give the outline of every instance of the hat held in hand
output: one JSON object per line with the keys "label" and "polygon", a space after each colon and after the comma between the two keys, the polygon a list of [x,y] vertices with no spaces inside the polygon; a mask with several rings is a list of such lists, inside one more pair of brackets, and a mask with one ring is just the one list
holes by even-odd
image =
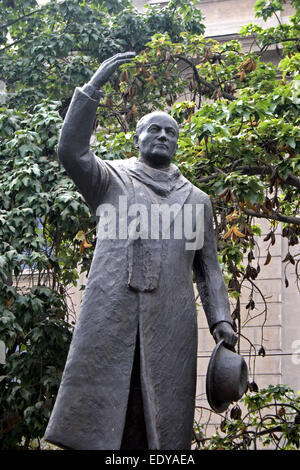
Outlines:
{"label": "hat held in hand", "polygon": [[243,357],[233,351],[235,349],[229,349],[224,343],[223,338],[215,347],[211,356],[207,371],[206,380],[206,394],[210,406],[215,412],[222,413],[227,409],[231,402],[238,401],[247,389],[248,381],[248,367]]}

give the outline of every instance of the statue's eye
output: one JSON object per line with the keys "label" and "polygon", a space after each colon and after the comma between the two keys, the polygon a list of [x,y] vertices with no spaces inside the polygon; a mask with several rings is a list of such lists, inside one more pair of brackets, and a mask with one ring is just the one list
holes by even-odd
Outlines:
{"label": "statue's eye", "polygon": [[155,133],[159,131],[159,130],[158,126],[152,126],[149,128],[149,132]]}

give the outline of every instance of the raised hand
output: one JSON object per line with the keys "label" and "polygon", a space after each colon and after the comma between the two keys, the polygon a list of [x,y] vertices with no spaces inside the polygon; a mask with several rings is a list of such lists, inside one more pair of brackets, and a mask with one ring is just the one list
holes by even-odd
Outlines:
{"label": "raised hand", "polygon": [[122,64],[128,62],[135,57],[136,53],[134,52],[127,52],[125,53],[119,53],[108,59],[103,62],[98,69],[94,74],[90,80],[89,83],[93,85],[96,89],[100,89],[103,84],[107,82],[116,69]]}

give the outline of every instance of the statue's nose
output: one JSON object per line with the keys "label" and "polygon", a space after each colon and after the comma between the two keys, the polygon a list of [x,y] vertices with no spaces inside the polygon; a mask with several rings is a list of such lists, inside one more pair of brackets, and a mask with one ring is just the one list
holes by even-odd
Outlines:
{"label": "statue's nose", "polygon": [[165,131],[163,128],[160,132],[159,136],[158,137],[159,140],[167,140],[167,136]]}

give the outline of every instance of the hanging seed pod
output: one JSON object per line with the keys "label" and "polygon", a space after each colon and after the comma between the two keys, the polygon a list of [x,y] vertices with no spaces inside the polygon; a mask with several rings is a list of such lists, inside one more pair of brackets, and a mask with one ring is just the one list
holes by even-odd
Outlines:
{"label": "hanging seed pod", "polygon": [[218,193],[218,197],[223,198],[224,196],[225,198],[229,190],[228,186],[227,188],[225,188],[219,195]]}
{"label": "hanging seed pod", "polygon": [[223,419],[220,425],[220,429],[222,432],[226,432],[226,426],[227,422],[225,418],[224,421]]}
{"label": "hanging seed pod", "polygon": [[225,202],[229,202],[234,200],[234,198],[230,190],[229,190],[225,198]]}
{"label": "hanging seed pod", "polygon": [[108,95],[106,100],[105,105],[111,108],[113,107],[113,101],[111,95]]}
{"label": "hanging seed pod", "polygon": [[230,414],[230,418],[236,420],[237,420],[241,419],[242,413],[242,411],[240,407],[236,404],[231,410]]}
{"label": "hanging seed pod", "polygon": [[246,306],[246,309],[251,309],[252,311],[255,307],[255,303],[253,299],[252,298]]}
{"label": "hanging seed pod", "polygon": [[247,57],[244,61],[239,64],[238,69],[241,70],[246,69],[247,67],[251,62],[251,61],[250,57]]}
{"label": "hanging seed pod", "polygon": [[269,251],[268,251],[265,263],[264,264],[264,265],[268,265],[270,262],[272,257]]}
{"label": "hanging seed pod", "polygon": [[269,232],[263,239],[263,241],[268,241],[271,237],[272,232]]}
{"label": "hanging seed pod", "polygon": [[131,86],[129,90],[130,97],[134,97],[135,96],[137,91],[137,87],[135,86]]}
{"label": "hanging seed pod", "polygon": [[125,69],[121,74],[121,81],[129,83],[129,76],[127,71]]}
{"label": "hanging seed pod", "polygon": [[289,227],[284,227],[282,231],[282,237],[288,237],[289,235],[289,231],[290,233]]}
{"label": "hanging seed pod", "polygon": [[264,213],[264,214],[268,216],[271,211],[268,209],[263,205],[262,204],[261,208]]}
{"label": "hanging seed pod", "polygon": [[252,381],[254,382],[249,383],[249,389],[252,393],[253,392],[257,393],[259,390],[258,386],[257,386],[256,382]]}
{"label": "hanging seed pod", "polygon": [[257,278],[258,272],[254,267],[251,267],[251,278],[254,280]]}
{"label": "hanging seed pod", "polygon": [[272,232],[271,235],[271,245],[274,245],[276,241],[276,238],[274,232]]}
{"label": "hanging seed pod", "polygon": [[300,425],[300,413],[297,413],[294,420],[294,424]]}
{"label": "hanging seed pod", "polygon": [[246,74],[244,70],[242,70],[239,74],[239,78],[241,82],[244,81],[244,80],[246,76]]}
{"label": "hanging seed pod", "polygon": [[226,221],[228,222],[232,222],[238,219],[239,215],[236,209],[234,209],[233,212],[232,212],[226,216]]}
{"label": "hanging seed pod", "polygon": [[265,199],[265,206],[268,210],[272,210],[273,209],[273,205],[271,201],[267,196]]}
{"label": "hanging seed pod", "polygon": [[[299,241],[297,235],[293,234],[290,238],[289,243],[290,246],[293,246],[299,243]],[[293,262],[292,264],[294,264]]]}
{"label": "hanging seed pod", "polygon": [[224,241],[225,240],[231,236],[233,232],[233,227],[231,227],[226,233],[223,237]]}
{"label": "hanging seed pod", "polygon": [[245,277],[249,279],[250,277],[251,279],[251,266],[249,263],[246,268],[245,275]]}
{"label": "hanging seed pod", "polygon": [[236,237],[243,238],[246,236],[239,230],[238,229],[236,225],[233,225],[233,231],[236,236]]}
{"label": "hanging seed pod", "polygon": [[238,320],[240,320],[240,312],[238,308],[234,310],[231,316],[233,321]]}

